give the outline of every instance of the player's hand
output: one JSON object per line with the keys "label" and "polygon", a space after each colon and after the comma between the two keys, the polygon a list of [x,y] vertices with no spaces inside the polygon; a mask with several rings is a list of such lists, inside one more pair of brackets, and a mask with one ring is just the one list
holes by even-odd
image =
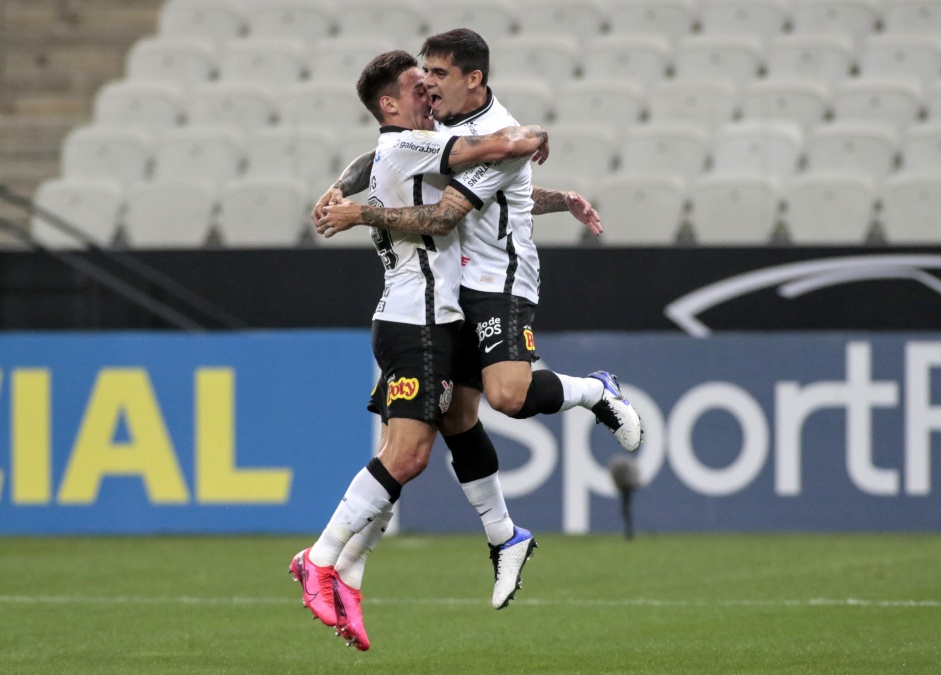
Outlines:
{"label": "player's hand", "polygon": [[325,205],[323,209],[324,215],[316,224],[317,232],[327,238],[331,237],[338,232],[349,229],[353,226],[362,222],[361,205],[344,199],[338,203]]}
{"label": "player's hand", "polygon": [[541,165],[545,162],[549,155],[549,142],[548,135],[531,159],[538,164]]}
{"label": "player's hand", "polygon": [[573,216],[588,227],[591,232],[596,236],[600,235],[603,231],[599,215],[588,200],[576,192],[567,192],[564,198],[566,205]]}
{"label": "player's hand", "polygon": [[318,226],[320,221],[324,216],[324,208],[329,205],[334,205],[342,202],[344,198],[342,192],[334,187],[330,187],[318,201],[315,206],[311,215],[311,219],[314,225]]}

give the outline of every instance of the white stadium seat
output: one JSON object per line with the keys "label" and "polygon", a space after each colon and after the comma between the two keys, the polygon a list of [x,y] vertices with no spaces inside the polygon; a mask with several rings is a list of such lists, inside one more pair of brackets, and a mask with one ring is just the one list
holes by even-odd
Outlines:
{"label": "white stadium seat", "polygon": [[931,36],[941,35],[941,4],[936,0],[891,0],[884,3],[883,9],[885,29],[886,33],[893,33],[910,35],[917,34],[923,34]]}
{"label": "white stadium seat", "polygon": [[185,116],[185,99],[183,91],[179,86],[164,83],[142,82],[125,80],[107,84],[97,94],[94,103],[94,121],[101,126],[132,127],[143,129],[155,134],[180,124]]}
{"label": "white stadium seat", "polygon": [[220,57],[220,76],[224,81],[253,83],[269,88],[272,92],[277,94],[289,86],[300,81],[306,73],[307,53],[303,43],[296,40],[256,38],[230,42],[226,44]]}
{"label": "white stadium seat", "polygon": [[548,85],[542,82],[535,82],[524,80],[501,79],[489,81],[489,85],[498,100],[521,125],[535,124],[545,125],[553,109],[553,96],[552,91]]}
{"label": "white stadium seat", "polygon": [[586,42],[582,56],[582,67],[585,78],[599,79],[636,80],[646,85],[662,80],[671,66],[672,52],[672,44],[663,36],[632,36],[610,35]]}
{"label": "white stadium seat", "polygon": [[623,35],[659,35],[674,41],[690,33],[698,20],[697,3],[693,0],[607,0],[606,4],[611,33]]}
{"label": "white stadium seat", "polygon": [[808,81],[829,85],[837,84],[849,76],[855,60],[854,44],[847,35],[814,35],[794,34],[778,38],[769,45],[766,60],[767,71],[770,78]]}
{"label": "white stadium seat", "polygon": [[[347,129],[339,136],[336,153],[336,168],[338,173],[344,169],[352,161],[366,152],[374,152],[377,146],[379,135],[379,129],[378,124],[374,126]],[[332,183],[333,179],[328,182]]]}
{"label": "white stadium seat", "polygon": [[211,79],[216,74],[216,63],[214,47],[211,42],[193,39],[145,38],[134,44],[128,56],[127,71],[129,80],[140,80],[176,83],[188,90]]}
{"label": "white stadium seat", "polygon": [[260,2],[250,2],[246,13],[250,36],[258,38],[283,39],[299,40],[311,44],[317,44],[331,36],[336,30],[334,13],[328,4],[319,0],[264,0]]}
{"label": "white stadium seat", "polygon": [[676,79],[662,82],[653,87],[649,95],[649,112],[651,121],[680,121],[699,124],[710,130],[730,121],[736,113],[738,106],[738,92],[735,86],[727,80],[717,80],[713,81],[701,79],[691,80]]}
{"label": "white stadium seat", "polygon": [[164,36],[184,38],[207,39],[219,45],[242,35],[246,29],[245,6],[236,0],[169,0],[161,10],[159,18],[159,33]]}
{"label": "white stadium seat", "polygon": [[882,207],[881,218],[884,233],[889,244],[931,244],[938,245],[941,241],[941,180],[936,173],[926,174],[905,172],[891,177],[886,183],[882,197]]}
{"label": "white stadium seat", "polygon": [[514,7],[503,0],[478,0],[471,4],[459,3],[442,3],[434,7],[433,11],[427,12],[424,18],[430,35],[438,34],[459,27],[467,27],[482,35],[489,42],[512,34],[518,31],[518,17]]}
{"label": "white stadium seat", "polygon": [[780,189],[778,183],[771,178],[745,175],[740,176],[710,175],[696,180],[691,187],[692,220],[697,242],[701,245],[763,245],[769,243],[778,218],[780,199]]}
{"label": "white stadium seat", "polygon": [[207,182],[217,186],[235,177],[240,173],[244,160],[244,140],[241,134],[231,129],[222,127],[191,127],[170,130],[162,138],[157,151],[155,167],[155,179],[159,181],[190,180],[198,182]]}
{"label": "white stadium seat", "polygon": [[774,122],[748,121],[724,126],[718,131],[713,142],[713,174],[746,174],[773,178],[783,185],[797,172],[803,146],[803,134],[798,124],[787,122]]}
{"label": "white stadium seat", "polygon": [[[614,82],[603,80],[588,80],[584,79],[561,84],[556,89],[556,122],[564,124],[581,124],[596,123],[600,126],[607,126],[617,133],[637,123],[645,109],[645,100],[644,93],[640,86],[630,82]],[[552,147],[552,140],[550,136],[550,150]]]}
{"label": "white stadium seat", "polygon": [[521,37],[504,38],[491,47],[491,75],[502,79],[507,78],[534,79],[552,85],[560,81],[564,81],[574,76],[577,66],[579,49],[577,41],[571,38],[555,37]]}
{"label": "white stadium seat", "polygon": [[702,0],[701,23],[703,33],[708,34],[738,35],[756,37],[762,40],[767,40],[783,32],[789,20],[789,3],[782,0]]}
{"label": "white stadium seat", "polygon": [[704,128],[698,125],[671,123],[652,123],[628,129],[621,147],[621,157],[620,172],[625,175],[638,176],[678,176],[687,181],[703,172],[708,154],[709,136]]}
{"label": "white stadium seat", "polygon": [[424,7],[407,0],[396,0],[392,2],[385,0],[358,0],[344,4],[337,14],[340,37],[373,37],[387,39],[391,36],[395,36],[396,41],[408,46],[419,40],[425,32]]}
{"label": "white stadium seat", "polygon": [[937,37],[902,35],[876,35],[866,40],[860,59],[860,76],[867,78],[876,78],[910,80],[921,87],[930,84],[941,78],[941,42]]}
{"label": "white stadium seat", "polygon": [[613,176],[598,185],[598,207],[605,233],[601,234],[601,243],[607,246],[668,246],[674,244],[683,219],[687,197],[686,189],[683,181],[675,176]]}
{"label": "white stadium seat", "polygon": [[858,41],[873,31],[879,18],[878,5],[875,0],[796,0],[793,12],[794,33],[805,33],[846,35]]}
{"label": "white stadium seat", "polygon": [[339,38],[320,42],[311,49],[307,63],[310,79],[314,81],[331,81],[343,83],[355,91],[355,85],[366,65],[379,54],[393,50],[395,46],[394,41],[361,37],[359,38]]}
{"label": "white stadium seat", "polygon": [[247,143],[247,174],[253,176],[267,176],[292,177],[303,181],[305,185],[319,189],[324,188],[335,175],[335,142],[330,134],[316,127],[286,127],[282,126],[263,130],[251,138]]}
{"label": "white stadium seat", "polygon": [[861,177],[839,174],[809,172],[793,179],[786,189],[786,221],[791,243],[798,245],[863,245],[872,223],[875,198],[874,182]]}
{"label": "white stadium seat", "polygon": [[833,91],[833,102],[834,120],[839,121],[859,121],[891,124],[901,131],[917,120],[922,111],[921,90],[917,87],[907,82],[891,79],[858,79],[842,83]]}
{"label": "white stadium seat", "polygon": [[125,226],[128,243],[134,248],[180,248],[200,246],[205,243],[217,204],[216,191],[211,185],[191,180],[170,180],[136,184],[128,191]]}
{"label": "white stadium seat", "polygon": [[928,119],[932,121],[941,121],[941,80],[928,87],[925,91],[925,98],[924,103],[926,110]]}
{"label": "white stadium seat", "polygon": [[934,122],[929,124],[913,125],[907,130],[901,147],[902,167],[906,172],[931,173],[941,174],[941,123]]}
{"label": "white stadium seat", "polygon": [[[36,206],[49,212],[77,228],[98,245],[107,246],[112,242],[122,210],[123,202],[123,193],[121,185],[115,181],[102,178],[90,178],[72,176],[43,181],[37,190],[34,201]],[[80,248],[84,245],[35,214],[31,223],[32,236],[42,245],[53,248]]]}
{"label": "white stadium seat", "polygon": [[808,170],[856,176],[872,180],[877,184],[881,183],[894,168],[898,144],[898,136],[891,127],[876,124],[854,123],[836,123],[816,128],[808,142],[807,161]]}
{"label": "white stadium seat", "polygon": [[292,86],[286,90],[281,98],[281,119],[283,124],[298,125],[312,125],[341,130],[355,125],[364,126],[371,126],[377,122],[361,102],[358,97],[353,83],[319,82],[310,82]]}
{"label": "white stadium seat", "polygon": [[514,4],[518,19],[521,35],[574,37],[581,42],[586,42],[599,37],[606,22],[605,5],[597,0],[518,0]]}
{"label": "white stadium seat", "polygon": [[612,172],[616,153],[615,135],[613,131],[595,124],[586,123],[580,125],[576,124],[556,125],[549,127],[550,158],[546,163],[557,174],[561,169],[573,177],[580,179],[596,180],[607,176]]}
{"label": "white stadium seat", "polygon": [[829,109],[829,93],[827,88],[819,83],[801,80],[762,79],[750,83],[743,88],[741,110],[743,119],[750,120],[779,121],[791,121],[799,124],[806,133],[824,121]]}
{"label": "white stadium seat", "polygon": [[189,124],[204,126],[213,125],[228,127],[248,132],[270,125],[276,117],[277,111],[274,97],[266,87],[251,83],[217,81],[196,89],[193,95],[189,111]]}
{"label": "white stadium seat", "polygon": [[74,129],[64,139],[62,147],[62,174],[67,177],[107,178],[126,185],[131,182],[142,180],[148,175],[154,152],[154,142],[150,134],[138,129],[91,126]]}
{"label": "white stadium seat", "polygon": [[678,42],[675,57],[675,68],[677,77],[685,79],[712,79],[727,78],[736,83],[743,84],[757,77],[762,67],[763,56],[761,43],[755,38],[742,36],[698,35],[685,38]]}
{"label": "white stadium seat", "polygon": [[219,222],[223,244],[234,247],[285,247],[298,245],[301,232],[309,221],[310,204],[307,188],[299,181],[271,176],[254,176],[231,181],[221,192]]}

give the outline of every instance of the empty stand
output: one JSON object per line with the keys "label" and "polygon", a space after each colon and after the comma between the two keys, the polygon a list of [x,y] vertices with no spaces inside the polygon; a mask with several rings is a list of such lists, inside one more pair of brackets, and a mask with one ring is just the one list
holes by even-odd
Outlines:
{"label": "empty stand", "polygon": [[178,128],[168,132],[162,138],[157,151],[155,167],[155,176],[157,181],[206,181],[218,186],[235,177],[241,172],[244,159],[244,139],[239,133],[231,129],[216,127],[191,127]]}
{"label": "empty stand", "polygon": [[676,40],[690,33],[698,20],[698,12],[697,3],[692,0],[607,0],[607,10],[611,33],[623,35],[660,35],[672,41]]}
{"label": "empty stand", "polygon": [[767,40],[783,32],[789,21],[789,3],[782,0],[702,0],[701,19],[702,32],[706,34],[747,36]]}
{"label": "empty stand", "polygon": [[320,81],[294,85],[286,90],[281,98],[281,117],[282,123],[294,125],[316,125],[328,129],[343,130],[355,125],[364,126],[372,126],[376,121],[360,101],[356,93],[354,83],[318,82]]}
{"label": "empty stand", "polygon": [[519,0],[514,4],[517,12],[520,34],[538,37],[549,36],[574,37],[583,42],[596,38],[601,32],[606,23],[605,4],[596,0]]}
{"label": "empty stand", "polygon": [[548,85],[542,82],[535,82],[524,80],[499,79],[489,81],[491,88],[498,100],[511,114],[522,125],[534,124],[545,125],[553,110],[553,96],[552,91]]}
{"label": "empty stand", "polygon": [[779,185],[775,180],[766,177],[742,175],[738,176],[710,175],[701,178],[694,182],[690,193],[692,204],[692,217],[697,242],[702,245],[763,245],[769,243],[778,218],[780,199]]}
{"label": "empty stand", "polygon": [[858,176],[811,172],[795,178],[787,187],[785,200],[787,205],[785,218],[791,242],[798,245],[863,245],[872,224],[875,199],[875,189],[872,181]]}
{"label": "empty stand", "polygon": [[757,77],[763,66],[762,45],[756,38],[743,36],[732,36],[698,35],[685,38],[678,43],[675,58],[675,68],[677,77],[689,80],[698,78],[713,79],[726,78],[737,84],[743,84]]}
{"label": "empty stand", "polygon": [[708,154],[709,136],[703,126],[677,123],[652,123],[628,129],[621,147],[621,173],[632,176],[656,176],[679,177],[687,181],[700,174],[704,169]]}
{"label": "empty stand", "polygon": [[302,41],[256,38],[228,42],[225,46],[220,57],[220,75],[222,79],[232,82],[248,82],[269,88],[274,93],[278,93],[287,87],[300,81],[306,74],[307,52]]}
{"label": "empty stand", "polygon": [[[36,206],[46,210],[78,228],[100,246],[108,246],[113,239],[123,206],[123,193],[120,184],[108,179],[71,176],[45,181],[40,185],[34,199]],[[33,216],[31,225],[33,237],[42,245],[54,248],[81,248],[82,244],[38,216]]]}
{"label": "empty stand", "polygon": [[598,207],[604,229],[601,239],[602,244],[611,246],[626,245],[642,245],[667,246],[675,243],[684,217],[687,195],[683,180],[667,176],[614,176],[600,183],[598,190]]}
{"label": "empty stand", "polygon": [[595,39],[583,44],[582,67],[585,78],[598,79],[636,80],[647,85],[662,80],[672,68],[672,44],[663,36],[629,36],[613,35]]}
{"label": "empty stand", "polygon": [[254,37],[276,39],[292,39],[311,44],[316,44],[326,39],[336,31],[334,11],[330,4],[316,0],[264,0],[260,2],[251,2],[247,9],[246,16],[250,34]]}
{"label": "empty stand", "polygon": [[177,84],[189,90],[195,86],[209,81],[216,73],[216,57],[213,43],[202,40],[163,37],[139,40],[131,49],[127,62],[127,73],[130,80],[162,81]]}
{"label": "empty stand", "polygon": [[312,48],[306,64],[312,81],[333,81],[343,83],[353,88],[366,65],[376,56],[395,48],[394,41],[374,38],[338,38],[320,42]]}
{"label": "empty stand", "polygon": [[[425,35],[426,27],[424,17],[424,8],[419,4],[405,0],[397,0],[393,3],[383,0],[356,0],[356,2],[347,3],[337,15],[340,37],[374,37],[386,39],[394,35],[397,42],[403,41],[402,48],[417,51],[421,36]],[[435,8],[427,8],[431,13]]]}
{"label": "empty stand", "polygon": [[937,81],[941,75],[941,43],[936,37],[905,35],[874,35],[865,42],[860,59],[860,73],[862,77],[877,79],[896,79],[902,81],[911,81],[919,86],[929,85]]}
{"label": "empty stand", "polygon": [[878,6],[875,0],[796,0],[793,12],[794,32],[799,33],[846,35],[855,40],[859,40],[873,31],[879,19]]}
{"label": "empty stand", "polygon": [[893,33],[913,35],[920,34],[935,36],[941,35],[941,4],[936,0],[891,0],[883,5],[884,26],[887,33]]}
{"label": "empty stand", "polygon": [[908,172],[916,172],[925,174],[934,173],[941,176],[941,122],[911,126],[906,132],[901,149],[901,163],[904,170]]}
{"label": "empty stand", "polygon": [[282,126],[263,130],[251,138],[247,144],[247,175],[258,176],[273,176],[298,179],[315,190],[323,191],[333,179],[335,171],[334,140],[330,134],[316,127],[299,127],[295,128]]}
{"label": "empty stand", "polygon": [[718,174],[732,174],[741,173],[773,178],[782,184],[787,182],[797,171],[803,147],[803,136],[799,125],[786,122],[759,122],[751,121],[724,126],[717,133],[713,143],[713,173]]}
{"label": "empty stand", "polygon": [[859,121],[891,124],[901,131],[918,119],[922,112],[921,92],[915,85],[894,79],[859,79],[844,82],[835,89],[833,96],[833,108],[835,121]]}
{"label": "empty stand", "polygon": [[218,45],[243,35],[247,28],[245,9],[243,3],[230,0],[168,0],[161,10],[159,18],[159,33],[168,37],[203,39],[213,40]]}
{"label": "empty stand", "polygon": [[853,42],[847,35],[814,35],[794,34],[777,38],[768,47],[766,59],[767,76],[777,79],[786,79],[821,83],[825,85],[834,85],[849,77],[855,62],[855,51]]}
{"label": "empty stand", "polygon": [[502,0],[479,0],[472,3],[445,3],[435,6],[433,11],[426,12],[424,17],[429,34],[438,34],[459,27],[468,27],[483,36],[488,42],[517,32],[519,27],[518,17],[514,6]]}
{"label": "empty stand", "polygon": [[534,79],[550,84],[569,79],[575,75],[578,65],[579,44],[574,38],[552,37],[542,38],[521,36],[503,39],[491,48],[491,72],[493,76],[501,78]]}
{"label": "empty stand", "polygon": [[813,81],[795,80],[761,79],[745,85],[742,95],[741,111],[743,119],[750,120],[777,121],[791,121],[800,125],[805,133],[824,121],[829,111],[829,96],[827,87]]}
{"label": "empty stand", "polygon": [[731,120],[738,110],[738,93],[736,87],[727,80],[712,81],[703,79],[691,80],[678,80],[663,81],[651,89],[649,101],[649,112],[652,121],[679,121],[704,125],[707,129],[712,129]]}
{"label": "empty stand", "polygon": [[62,152],[62,175],[69,177],[105,178],[124,184],[145,179],[148,174],[153,157],[154,147],[153,138],[147,133],[138,129],[89,126],[76,129],[70,132],[63,141]]}
{"label": "empty stand", "polygon": [[221,192],[219,222],[222,239],[227,246],[280,247],[297,245],[302,231],[307,225],[310,211],[307,188],[296,180],[271,176],[250,176],[230,182]]}
{"label": "empty stand", "polygon": [[883,192],[881,220],[886,240],[891,244],[937,244],[939,240],[941,205],[941,181],[936,173],[923,174],[906,172],[895,175],[888,179]]}
{"label": "empty stand", "polygon": [[277,109],[273,95],[266,87],[253,83],[217,81],[195,89],[189,108],[189,122],[194,125],[203,126],[215,125],[229,127],[248,132],[270,125],[276,117]]}
{"label": "empty stand", "polygon": [[180,124],[185,119],[185,100],[183,90],[179,87],[165,83],[153,82],[142,82],[125,80],[111,83],[102,88],[96,97],[94,104],[94,119],[97,124],[118,127],[134,127],[147,130],[156,134]]}
{"label": "empty stand", "polygon": [[[644,93],[640,86],[630,82],[613,82],[602,80],[578,80],[559,85],[556,89],[556,121],[565,124],[582,124],[597,123],[619,133],[638,122],[645,111]],[[553,140],[550,136],[550,148]]]}
{"label": "empty stand", "polygon": [[808,143],[807,170],[856,176],[872,180],[877,184],[884,180],[895,166],[898,142],[898,137],[892,128],[884,125],[859,123],[837,123],[817,128]]}
{"label": "empty stand", "polygon": [[549,130],[551,155],[546,163],[554,173],[564,168],[566,174],[578,179],[591,181],[603,178],[612,173],[616,151],[615,135],[611,130],[598,125],[586,124],[553,125]]}
{"label": "empty stand", "polygon": [[216,190],[209,184],[188,180],[169,180],[136,184],[128,192],[125,231],[129,245],[136,248],[171,248],[200,246],[206,242],[216,207]]}

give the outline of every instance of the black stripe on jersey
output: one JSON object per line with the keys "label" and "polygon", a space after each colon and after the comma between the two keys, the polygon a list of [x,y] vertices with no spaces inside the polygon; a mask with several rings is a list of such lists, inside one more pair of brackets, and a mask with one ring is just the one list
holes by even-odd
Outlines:
{"label": "black stripe on jersey", "polygon": [[501,240],[507,236],[508,214],[508,209],[506,197],[504,191],[497,191],[495,197],[500,209],[498,232],[498,240]]}
{"label": "black stripe on jersey", "polygon": [[519,261],[515,249],[513,238],[513,233],[507,231],[508,221],[508,207],[505,193],[499,190],[496,194],[496,199],[500,209],[498,235],[501,240],[506,238],[506,249],[508,260],[506,277],[504,289],[504,293],[511,294]]}
{"label": "black stripe on jersey", "polygon": [[451,171],[449,167],[451,149],[458,139],[458,136],[453,136],[445,145],[441,155],[441,164],[439,173],[443,175],[450,175]]}
{"label": "black stripe on jersey", "polygon": [[471,189],[456,180],[452,179],[447,186],[452,187],[461,193],[472,205],[475,209],[479,210],[483,207],[484,203]]}
{"label": "black stripe on jersey", "polygon": [[[422,191],[423,181],[423,175],[418,175],[413,177],[413,204],[417,206],[419,205],[423,205],[423,195]],[[421,237],[426,250],[436,252],[436,245],[432,236],[423,234]]]}
{"label": "black stripe on jersey", "polygon": [[427,250],[422,249],[417,249],[421,270],[426,282],[425,289],[425,320],[426,324],[431,325],[435,323],[435,281],[434,276],[430,267]]}

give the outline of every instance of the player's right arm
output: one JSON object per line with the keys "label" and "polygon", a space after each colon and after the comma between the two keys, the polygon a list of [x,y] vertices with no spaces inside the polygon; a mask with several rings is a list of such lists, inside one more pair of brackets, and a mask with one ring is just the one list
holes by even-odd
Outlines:
{"label": "player's right arm", "polygon": [[549,155],[548,133],[538,125],[524,126],[507,127],[492,134],[481,136],[459,136],[452,146],[448,158],[448,167],[532,156],[541,165]]}
{"label": "player's right arm", "polygon": [[440,201],[432,204],[395,208],[386,208],[363,205],[348,200],[324,207],[324,217],[317,222],[317,231],[328,238],[336,233],[358,224],[410,233],[438,236],[446,235],[453,230],[474,206],[454,185],[449,185],[445,190]]}

